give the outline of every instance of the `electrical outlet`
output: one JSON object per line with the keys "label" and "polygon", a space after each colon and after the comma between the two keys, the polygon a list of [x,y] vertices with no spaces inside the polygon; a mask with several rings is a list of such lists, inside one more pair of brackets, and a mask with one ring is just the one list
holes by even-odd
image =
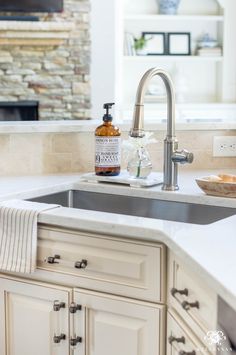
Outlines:
{"label": "electrical outlet", "polygon": [[216,136],[214,137],[213,146],[213,156],[216,157],[236,157],[236,136]]}

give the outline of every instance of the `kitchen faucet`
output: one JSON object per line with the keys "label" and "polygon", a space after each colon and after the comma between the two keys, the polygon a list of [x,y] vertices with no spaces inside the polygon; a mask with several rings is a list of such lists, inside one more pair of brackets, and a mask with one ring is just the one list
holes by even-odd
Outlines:
{"label": "kitchen faucet", "polygon": [[140,82],[138,87],[134,112],[132,127],[130,134],[131,137],[141,138],[145,136],[144,125],[144,97],[150,80],[155,76],[160,76],[164,82],[167,94],[167,134],[164,143],[164,157],[163,180],[162,190],[174,191],[179,189],[178,182],[178,163],[184,164],[187,163],[192,163],[193,159],[193,154],[185,150],[178,151],[178,141],[175,136],[175,96],[173,83],[168,73],[161,69],[156,68],[152,68],[145,73]]}

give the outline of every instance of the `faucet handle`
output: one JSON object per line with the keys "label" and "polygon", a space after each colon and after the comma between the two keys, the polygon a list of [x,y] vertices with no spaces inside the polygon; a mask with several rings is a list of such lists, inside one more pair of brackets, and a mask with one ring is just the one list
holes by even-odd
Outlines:
{"label": "faucet handle", "polygon": [[190,165],[193,162],[194,158],[194,157],[193,153],[187,151],[187,150],[184,149],[180,151],[177,151],[173,154],[172,159],[173,162],[183,164],[189,163]]}

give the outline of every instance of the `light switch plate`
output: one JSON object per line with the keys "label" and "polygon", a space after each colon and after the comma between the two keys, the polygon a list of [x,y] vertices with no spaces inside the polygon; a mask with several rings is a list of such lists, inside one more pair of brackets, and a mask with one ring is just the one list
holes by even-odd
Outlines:
{"label": "light switch plate", "polygon": [[236,157],[236,136],[216,136],[214,137],[213,146],[213,156],[216,157]]}

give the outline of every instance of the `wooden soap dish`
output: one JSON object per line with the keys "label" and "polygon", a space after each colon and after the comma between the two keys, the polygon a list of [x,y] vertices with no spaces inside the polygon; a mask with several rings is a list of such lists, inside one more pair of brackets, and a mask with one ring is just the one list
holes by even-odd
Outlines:
{"label": "wooden soap dish", "polygon": [[234,175],[220,175],[216,176],[210,176],[196,179],[196,181],[198,185],[206,194],[214,196],[226,197],[235,198],[236,196],[236,176]]}

